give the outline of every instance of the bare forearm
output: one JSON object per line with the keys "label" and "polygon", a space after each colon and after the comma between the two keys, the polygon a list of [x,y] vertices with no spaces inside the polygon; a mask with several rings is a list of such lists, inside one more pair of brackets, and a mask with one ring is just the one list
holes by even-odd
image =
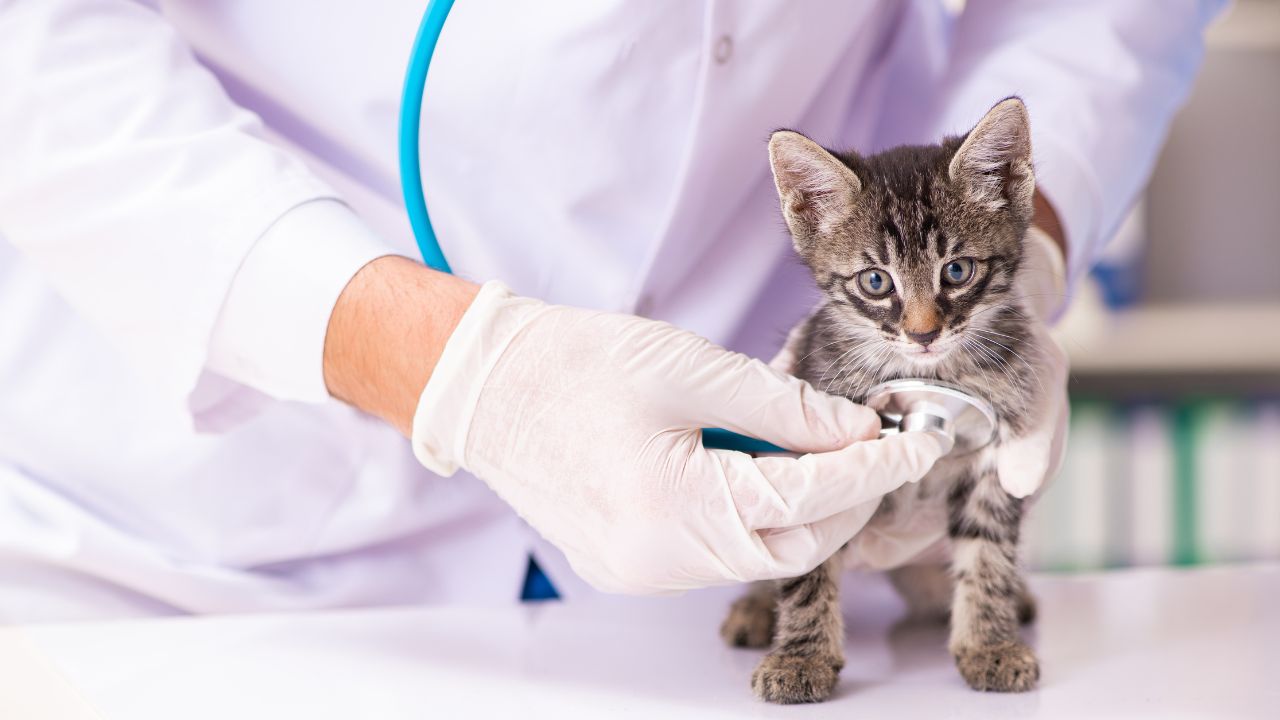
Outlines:
{"label": "bare forearm", "polygon": [[408,436],[417,402],[441,355],[445,344],[480,288],[472,283],[432,270],[404,257],[387,256],[369,263],[356,274],[339,297],[329,321],[324,348],[324,379],[331,395],[389,422]]}

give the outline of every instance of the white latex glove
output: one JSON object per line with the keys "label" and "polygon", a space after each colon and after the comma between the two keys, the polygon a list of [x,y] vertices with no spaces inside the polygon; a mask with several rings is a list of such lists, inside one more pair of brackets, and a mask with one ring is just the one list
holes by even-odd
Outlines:
{"label": "white latex glove", "polygon": [[1004,438],[997,453],[997,474],[1005,490],[1015,497],[1024,498],[1036,493],[1059,469],[1063,459],[1069,424],[1069,406],[1067,393],[1068,361],[1066,354],[1049,334],[1046,323],[1055,318],[1065,305],[1065,266],[1060,249],[1046,233],[1033,225],[1027,233],[1023,263],[1016,286],[1026,306],[1034,315],[1032,326],[1041,355],[1037,363],[1039,380],[1033,424],[1028,432],[1021,438]]}
{"label": "white latex glove", "polygon": [[[622,592],[659,592],[803,574],[830,556],[868,521],[882,495],[923,476],[941,454],[938,442],[922,433],[864,442],[877,436],[881,424],[873,410],[818,392],[805,383],[669,325],[641,318],[558,306],[515,296],[493,281],[485,285],[451,337],[421,397],[411,434],[416,455],[427,468],[446,476],[462,466],[486,482],[546,538],[566,553],[576,572],[599,589]],[[762,457],[702,448],[699,427],[718,426],[811,454],[800,457]]]}

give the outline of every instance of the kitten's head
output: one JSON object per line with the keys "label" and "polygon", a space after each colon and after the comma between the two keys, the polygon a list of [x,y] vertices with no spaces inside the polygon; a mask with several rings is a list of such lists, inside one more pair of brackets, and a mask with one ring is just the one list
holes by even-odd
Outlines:
{"label": "kitten's head", "polygon": [[770,159],[785,218],[797,249],[850,332],[900,358],[908,370],[927,370],[965,346],[966,335],[987,329],[1003,312],[994,308],[1014,304],[1013,281],[1022,257],[1022,239],[1031,219],[1034,184],[1028,116],[1022,101],[1013,97],[996,104],[966,137],[945,139],[940,146],[900,147],[873,156],[835,155],[797,132],[775,131],[769,143]]}

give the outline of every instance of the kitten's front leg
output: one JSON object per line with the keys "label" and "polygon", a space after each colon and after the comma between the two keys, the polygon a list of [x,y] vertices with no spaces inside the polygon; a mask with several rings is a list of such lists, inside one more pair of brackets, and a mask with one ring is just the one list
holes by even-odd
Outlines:
{"label": "kitten's front leg", "polygon": [[1020,602],[1025,595],[1024,584],[1016,563],[1017,540],[1022,516],[1022,502],[1003,491],[994,470],[958,481],[949,498],[949,534],[953,543],[953,570],[956,585],[952,604],[950,650],[963,677],[973,689],[1003,692],[1021,692],[1034,688],[1039,678],[1038,662],[1032,650],[1022,642],[1018,634]]}
{"label": "kitten's front leg", "polygon": [[843,626],[838,597],[838,578],[841,567],[840,553],[804,576],[778,582],[777,615],[773,649],[761,662],[752,675],[752,687],[758,697],[769,702],[785,704],[820,702],[831,696],[843,665]]}

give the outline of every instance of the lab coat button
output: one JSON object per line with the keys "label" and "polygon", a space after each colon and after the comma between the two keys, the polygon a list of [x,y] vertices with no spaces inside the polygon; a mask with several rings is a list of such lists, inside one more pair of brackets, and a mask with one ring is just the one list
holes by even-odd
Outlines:
{"label": "lab coat button", "polygon": [[724,64],[728,62],[732,55],[733,51],[733,40],[730,35],[726,34],[720,37],[717,42],[714,49],[714,55],[715,61],[719,64]]}

